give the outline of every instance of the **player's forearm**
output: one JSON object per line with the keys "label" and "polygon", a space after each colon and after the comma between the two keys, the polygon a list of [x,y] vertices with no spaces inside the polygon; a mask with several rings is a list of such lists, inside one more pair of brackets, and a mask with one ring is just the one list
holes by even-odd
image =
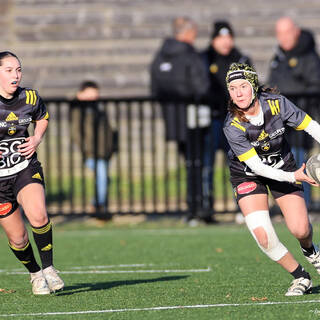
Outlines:
{"label": "player's forearm", "polygon": [[37,121],[36,122],[34,133],[34,136],[40,141],[41,141],[45,133],[48,126],[48,120],[42,119]]}
{"label": "player's forearm", "polygon": [[264,164],[261,160],[258,155],[256,155],[245,161],[247,165],[255,174],[268,178],[279,181],[284,181],[293,183],[296,181],[295,177],[294,172],[289,172],[274,168]]}
{"label": "player's forearm", "polygon": [[320,124],[317,122],[313,120],[311,120],[309,124],[304,130],[305,131],[310,135],[319,143],[320,143]]}

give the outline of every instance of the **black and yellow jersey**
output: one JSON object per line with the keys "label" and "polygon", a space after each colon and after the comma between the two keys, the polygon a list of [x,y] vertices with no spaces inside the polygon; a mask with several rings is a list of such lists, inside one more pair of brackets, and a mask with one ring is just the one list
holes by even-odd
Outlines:
{"label": "black and yellow jersey", "polygon": [[249,176],[255,174],[248,168],[244,162],[257,154],[265,164],[273,167],[279,169],[288,161],[294,161],[289,145],[285,138],[285,131],[287,126],[292,127],[298,130],[304,130],[312,120],[311,117],[283,96],[269,93],[262,93],[259,97],[259,101],[262,109],[264,121],[263,125],[254,125],[249,122],[244,122],[228,113],[224,125],[224,132],[231,148],[228,153],[228,157],[231,174],[236,175],[241,175],[245,172]]}
{"label": "black and yellow jersey", "polygon": [[23,143],[25,138],[29,136],[28,129],[30,123],[43,119],[50,119],[47,110],[43,101],[36,91],[32,89],[19,87],[16,91],[12,99],[6,99],[0,96],[0,150],[2,153],[2,158],[0,158],[0,178],[12,177],[13,175],[27,167],[32,160],[36,160],[36,153],[28,160],[21,156],[17,149],[18,146]]}

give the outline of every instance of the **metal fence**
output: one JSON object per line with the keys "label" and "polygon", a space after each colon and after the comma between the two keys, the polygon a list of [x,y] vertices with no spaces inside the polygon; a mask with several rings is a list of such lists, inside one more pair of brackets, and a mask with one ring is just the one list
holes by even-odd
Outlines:
{"label": "metal fence", "polygon": [[[91,170],[86,165],[86,157],[83,152],[83,145],[75,142],[74,135],[79,135],[83,140],[87,133],[83,129],[73,133],[72,124],[74,120],[72,109],[74,102],[60,99],[45,100],[50,116],[50,123],[43,142],[39,147],[38,156],[43,166],[46,180],[46,190],[48,211],[50,215],[93,215],[106,216],[114,214],[181,214],[187,210],[187,182],[186,161],[179,151],[178,143],[166,140],[166,133],[161,106],[158,102],[148,98],[133,98],[100,100],[98,104],[100,109],[107,115],[111,126],[114,132],[114,151],[108,162],[108,177],[107,202],[105,206],[98,207],[93,204],[97,201],[97,170]],[[228,176],[229,174],[223,151],[218,151],[214,165],[214,211],[223,213],[233,212],[237,210]],[[309,112],[315,119],[319,120],[319,97],[314,96],[308,97],[292,96],[296,103],[306,105]],[[312,205],[314,210],[319,210],[318,201],[320,197],[318,190],[312,189]],[[88,104],[82,109],[82,121],[87,121],[87,114],[92,111],[92,105]],[[195,125],[196,131],[200,120],[196,111]],[[99,120],[95,119],[90,125],[95,129]],[[202,143],[194,140],[194,147]],[[194,105],[195,111],[200,106]],[[317,147],[311,151],[317,152]],[[96,145],[94,139],[91,144]],[[301,133],[301,139],[305,138]]]}

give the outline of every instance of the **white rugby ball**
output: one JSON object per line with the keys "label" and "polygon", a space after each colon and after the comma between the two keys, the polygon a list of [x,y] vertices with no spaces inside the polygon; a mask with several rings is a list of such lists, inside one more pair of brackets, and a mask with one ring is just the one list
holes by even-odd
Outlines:
{"label": "white rugby ball", "polygon": [[306,164],[306,171],[307,175],[313,179],[319,184],[320,184],[320,154],[316,154],[316,155],[311,156],[308,160]]}

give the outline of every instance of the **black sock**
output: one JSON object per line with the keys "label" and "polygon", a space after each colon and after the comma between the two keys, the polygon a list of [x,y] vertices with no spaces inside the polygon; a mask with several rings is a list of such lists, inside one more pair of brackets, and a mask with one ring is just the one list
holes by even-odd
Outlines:
{"label": "black sock", "polygon": [[311,255],[316,253],[315,249],[312,243],[312,246],[309,248],[305,248],[301,246],[302,250],[304,255],[308,257]]}
{"label": "black sock", "polygon": [[30,273],[34,273],[40,271],[40,267],[37,263],[35,259],[32,247],[29,241],[28,241],[27,245],[23,248],[22,249],[16,248],[12,245],[9,242],[9,246],[12,251],[20,262],[27,268]]}
{"label": "black sock", "polygon": [[291,273],[292,276],[296,279],[301,278],[301,277],[310,279],[310,277],[309,273],[305,271],[303,267],[299,264],[297,268],[292,272]]}
{"label": "black sock", "polygon": [[44,269],[49,266],[53,265],[53,253],[52,248],[53,250],[52,241],[52,225],[50,221],[47,221],[49,222],[45,225],[41,227],[32,227],[33,235],[35,242],[37,246],[42,264],[42,268]]}

